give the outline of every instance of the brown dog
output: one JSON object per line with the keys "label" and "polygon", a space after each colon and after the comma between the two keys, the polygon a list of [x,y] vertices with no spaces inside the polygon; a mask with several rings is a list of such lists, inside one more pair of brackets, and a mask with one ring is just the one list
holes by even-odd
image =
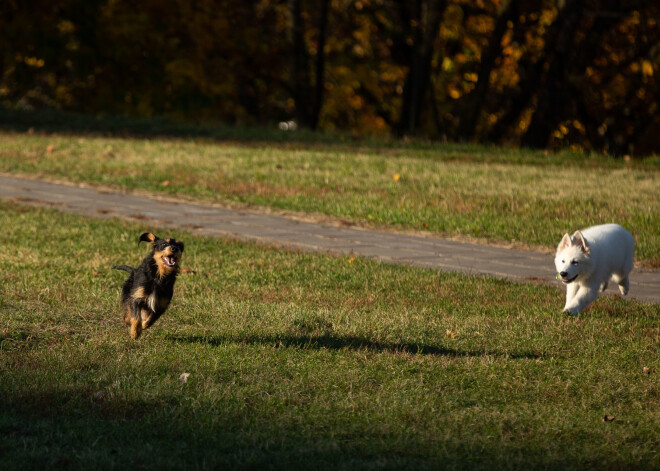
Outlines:
{"label": "brown dog", "polygon": [[173,289],[179,269],[184,243],[171,238],[161,239],[152,233],[143,233],[139,238],[138,244],[143,241],[152,244],[153,250],[143,260],[139,267],[135,268],[125,265],[115,266],[114,269],[127,271],[130,275],[123,285],[121,302],[124,313],[124,322],[131,327],[131,337],[136,340],[143,330],[149,327],[166,311],[173,296]]}

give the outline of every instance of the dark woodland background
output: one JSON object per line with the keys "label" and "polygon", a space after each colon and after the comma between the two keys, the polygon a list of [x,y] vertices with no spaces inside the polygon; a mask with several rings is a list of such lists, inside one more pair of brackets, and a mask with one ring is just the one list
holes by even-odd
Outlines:
{"label": "dark woodland background", "polygon": [[444,140],[500,143],[535,148],[570,148],[600,151],[616,155],[646,155],[660,152],[660,85],[660,2],[654,0],[141,0],[5,0],[0,3],[0,108],[21,111],[55,109],[99,116],[163,117],[193,123],[216,123],[245,126],[276,126],[279,121],[295,120],[300,128],[347,132],[357,137],[392,135]]}

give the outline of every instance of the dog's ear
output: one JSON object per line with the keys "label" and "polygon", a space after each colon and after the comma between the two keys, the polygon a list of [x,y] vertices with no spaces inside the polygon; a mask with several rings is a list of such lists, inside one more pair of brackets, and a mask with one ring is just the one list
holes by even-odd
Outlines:
{"label": "dog's ear", "polygon": [[590,250],[587,243],[582,234],[580,231],[576,231],[573,236],[573,245],[577,247],[584,253],[589,254]]}
{"label": "dog's ear", "polygon": [[153,246],[157,239],[158,241],[158,237],[152,233],[148,232],[144,232],[139,238],[138,245],[142,242],[147,242],[151,244]]}
{"label": "dog's ear", "polygon": [[559,245],[557,250],[558,252],[572,245],[572,241],[570,236],[567,232],[563,237]]}

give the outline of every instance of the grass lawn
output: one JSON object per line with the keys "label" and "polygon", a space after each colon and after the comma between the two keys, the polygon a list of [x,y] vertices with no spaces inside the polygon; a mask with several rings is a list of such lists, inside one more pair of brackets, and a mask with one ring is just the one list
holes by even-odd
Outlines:
{"label": "grass lawn", "polygon": [[[556,288],[376,263],[366,259],[293,252],[116,221],[88,220],[67,214],[0,203],[0,437],[1,466],[13,469],[539,469],[660,469],[660,306],[602,296],[578,319],[562,315],[563,294]],[[179,276],[171,309],[136,342],[131,340],[120,318],[119,291],[126,274],[108,269],[114,264],[137,264],[147,249],[136,245],[138,235],[147,229],[185,241],[183,266],[196,271]],[[201,144],[167,143],[179,148],[242,153],[242,148]],[[80,158],[84,172],[61,170],[78,180],[94,166]],[[93,145],[124,146],[124,141],[98,139]],[[137,151],[165,143],[133,142]],[[141,182],[137,175],[127,175],[125,182]],[[213,195],[202,186],[197,189],[205,198]],[[58,164],[45,153],[39,159]],[[158,188],[154,180],[146,189]]]}
{"label": "grass lawn", "polygon": [[444,236],[470,238],[494,242],[514,243],[553,250],[563,234],[595,224],[617,222],[635,235],[637,264],[660,268],[660,159],[627,162],[597,155],[556,154],[462,145],[399,144],[393,145],[300,142],[218,141],[209,139],[127,138],[8,132],[0,132],[0,172],[35,175],[44,178],[88,183],[134,191],[144,191],[231,205],[261,206],[338,218],[369,226],[428,231]]}

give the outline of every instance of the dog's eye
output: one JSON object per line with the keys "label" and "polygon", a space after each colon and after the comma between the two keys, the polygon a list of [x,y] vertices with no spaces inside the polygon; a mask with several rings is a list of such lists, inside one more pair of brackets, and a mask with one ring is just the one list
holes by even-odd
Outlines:
{"label": "dog's eye", "polygon": [[572,260],[571,263],[573,265],[577,265],[578,263],[578,261],[576,260]]}

